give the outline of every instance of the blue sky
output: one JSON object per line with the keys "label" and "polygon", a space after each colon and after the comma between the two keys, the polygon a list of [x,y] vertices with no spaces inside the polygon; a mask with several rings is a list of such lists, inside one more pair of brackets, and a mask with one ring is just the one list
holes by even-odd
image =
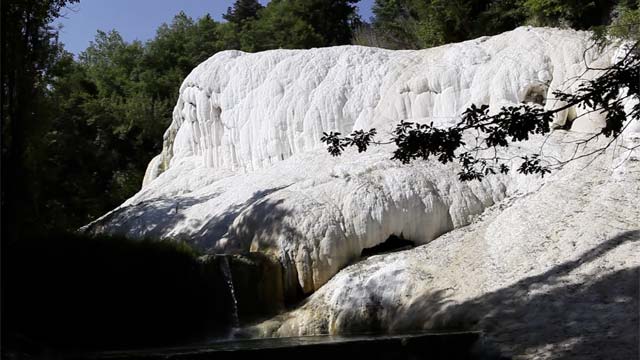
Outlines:
{"label": "blue sky", "polygon": [[[144,41],[153,37],[158,26],[165,22],[170,22],[174,15],[182,10],[193,18],[198,18],[208,13],[216,20],[221,20],[221,16],[235,0],[81,0],[80,3],[69,6],[63,14],[55,23],[63,25],[59,36],[68,51],[77,54],[85,49],[95,36],[97,30],[107,30],[116,29],[128,42],[137,39]],[[360,0],[359,7],[359,13],[366,21],[372,16],[371,7],[374,0]],[[259,0],[265,5],[269,0]]]}

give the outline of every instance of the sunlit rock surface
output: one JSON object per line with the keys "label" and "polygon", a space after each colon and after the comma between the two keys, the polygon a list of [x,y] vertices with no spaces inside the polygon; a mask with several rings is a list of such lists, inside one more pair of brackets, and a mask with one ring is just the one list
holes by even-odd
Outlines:
{"label": "sunlit rock surface", "polygon": [[[515,193],[488,209],[468,226],[454,230],[425,245],[410,250],[370,257],[341,271],[295,310],[253,327],[247,331],[255,336],[285,336],[321,333],[357,333],[369,331],[400,332],[439,329],[475,329],[483,331],[485,340],[498,346],[503,355],[521,359],[637,359],[639,336],[640,258],[640,154],[617,147],[594,160],[580,160],[551,175],[534,190]],[[550,139],[553,149],[578,138],[570,133],[561,132]],[[627,139],[626,147],[639,146],[640,141]]]}
{"label": "sunlit rock surface", "polygon": [[[457,166],[421,161],[408,165],[389,160],[392,147],[378,147],[362,155],[351,151],[337,159],[327,154],[319,140],[323,132],[336,131],[347,133],[355,129],[376,127],[383,141],[398,120],[430,122],[443,126],[451,125],[470,104],[490,104],[495,110],[503,105],[531,102],[550,108],[562,105],[550,93],[556,89],[572,90],[577,85],[577,76],[592,77],[595,73],[584,71],[587,64],[598,67],[609,65],[615,54],[613,50],[592,48],[589,33],[554,29],[520,28],[501,35],[421,51],[397,51],[351,46],[304,50],[276,50],[253,54],[234,51],[220,52],[197,67],[183,82],[171,125],[164,136],[164,151],[150,162],[142,190],[119,207],[84,229],[91,232],[119,233],[134,237],[170,238],[186,241],[205,252],[263,252],[278,258],[284,266],[285,286],[311,293],[319,288],[341,269],[358,259],[363,249],[377,245],[394,233],[422,245],[449,231],[469,224],[476,216],[506,197],[534,191],[545,183],[537,178],[493,176],[481,182],[459,183]],[[580,131],[594,131],[602,121],[598,116],[581,116],[580,109],[568,109],[555,119],[557,126],[567,125]],[[509,148],[511,155],[540,149],[540,138],[530,143]],[[570,176],[587,177],[588,171]],[[550,151],[559,144],[548,143]]]}
{"label": "sunlit rock surface", "polygon": [[[275,50],[252,54],[235,51],[220,52],[195,68],[182,84],[172,123],[165,135],[163,155],[149,165],[153,168],[167,168],[177,159],[198,156],[202,164],[214,169],[249,171],[265,167],[294,155],[318,148],[323,131],[350,132],[355,129],[375,127],[386,131],[400,120],[415,120],[445,125],[457,122],[459,114],[472,104],[490,104],[495,110],[501,106],[526,101],[539,102],[550,108],[563,105],[553,99],[552,92],[557,89],[570,90],[577,87],[582,79],[589,79],[598,72],[585,72],[585,66],[602,67],[610,63],[613,53],[604,54],[591,46],[590,33],[549,29],[520,28],[504,34],[420,51],[394,51],[356,46],[347,46],[306,50]],[[600,118],[584,116],[574,125],[587,132],[599,124]],[[569,109],[559,115],[555,122],[561,125],[581,114],[581,109]],[[145,180],[146,184],[156,177],[159,171],[150,171]]]}

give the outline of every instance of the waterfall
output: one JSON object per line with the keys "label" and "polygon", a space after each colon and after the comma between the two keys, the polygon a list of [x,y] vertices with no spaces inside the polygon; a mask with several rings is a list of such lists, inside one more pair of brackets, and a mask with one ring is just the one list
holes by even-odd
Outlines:
{"label": "waterfall", "polygon": [[235,293],[232,276],[227,256],[221,256],[221,269],[226,281],[232,301],[232,328],[239,328],[240,324],[238,312],[238,306],[237,299]]}

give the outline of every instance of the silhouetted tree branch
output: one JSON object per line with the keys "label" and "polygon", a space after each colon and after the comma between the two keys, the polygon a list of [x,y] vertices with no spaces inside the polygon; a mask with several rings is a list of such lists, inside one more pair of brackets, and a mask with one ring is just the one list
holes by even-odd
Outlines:
{"label": "silhouetted tree branch", "polygon": [[[392,158],[406,164],[413,160],[434,158],[444,164],[457,160],[463,169],[458,174],[461,181],[478,180],[489,174],[509,173],[512,159],[498,157],[498,149],[508,147],[510,143],[525,141],[531,136],[549,134],[552,130],[550,124],[556,114],[575,106],[582,107],[589,113],[596,112],[605,114],[606,124],[600,131],[579,144],[585,144],[603,136],[614,139],[604,146],[586,154],[574,155],[569,159],[552,164],[542,159],[541,152],[519,156],[521,161],[517,169],[517,173],[545,175],[556,168],[583,157],[600,154],[608,148],[630,123],[640,118],[640,101],[636,102],[630,111],[625,111],[625,104],[631,99],[640,100],[640,57],[635,43],[621,60],[603,71],[599,77],[582,83],[574,93],[557,91],[553,93],[556,99],[563,101],[565,105],[552,109],[546,110],[539,106],[527,104],[503,107],[496,113],[491,113],[488,105],[472,105],[462,113],[460,121],[454,126],[447,128],[440,128],[431,124],[402,121],[396,126],[389,142],[396,145]],[[346,148],[355,146],[360,153],[366,151],[371,144],[383,144],[375,141],[376,129],[358,130],[345,137],[337,132],[323,133],[322,142],[326,143],[328,152],[335,157],[341,155]],[[466,133],[473,133],[476,141],[469,148],[463,140]],[[493,149],[494,156],[488,158],[480,157],[479,152]]]}

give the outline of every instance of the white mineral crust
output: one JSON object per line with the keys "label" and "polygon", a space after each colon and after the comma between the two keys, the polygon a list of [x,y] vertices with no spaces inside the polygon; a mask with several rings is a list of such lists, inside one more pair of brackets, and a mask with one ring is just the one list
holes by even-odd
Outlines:
{"label": "white mineral crust", "polygon": [[[595,77],[597,72],[585,70],[587,65],[601,67],[609,65],[616,54],[612,47],[602,50],[591,46],[590,33],[542,28],[520,28],[503,34],[425,50],[395,51],[357,46],[346,46],[305,50],[275,50],[252,54],[238,51],[221,51],[195,68],[182,84],[171,124],[164,137],[163,152],[149,163],[142,190],[117,208],[84,228],[89,231],[122,234],[136,238],[150,237],[183,240],[208,252],[262,251],[277,256],[284,266],[289,286],[299,286],[308,294],[320,288],[342,269],[359,258],[362,250],[379,244],[395,233],[423,245],[450,231],[467,225],[491,206],[496,217],[495,203],[534,192],[518,201],[531,202],[530,211],[515,217],[508,212],[498,216],[501,222],[476,237],[464,239],[491,261],[460,263],[460,275],[464,269],[478,271],[476,291],[489,291],[520,276],[518,271],[502,282],[492,281],[495,266],[525,266],[535,272],[551,264],[535,262],[522,247],[550,235],[544,231],[535,232],[522,228],[536,211],[564,217],[580,209],[574,203],[552,192],[542,201],[534,194],[537,189],[551,186],[554,176],[579,179],[575,184],[591,181],[589,168],[547,177],[491,176],[482,181],[463,183],[457,180],[458,165],[443,165],[431,160],[404,165],[390,159],[393,146],[378,146],[361,155],[351,150],[339,158],[329,156],[320,141],[323,132],[336,131],[346,134],[358,129],[378,128],[378,140],[387,140],[391,130],[399,120],[430,122],[443,127],[457,122],[461,113],[472,104],[489,104],[494,111],[502,106],[530,102],[550,109],[563,105],[552,96],[554,89],[573,91],[580,80]],[[583,110],[570,108],[553,120],[557,126],[570,124],[573,133],[596,131],[602,123],[602,114],[583,116]],[[546,142],[547,153],[566,157],[573,149],[565,149],[559,136]],[[509,148],[511,155],[539,151],[542,138]],[[342,329],[341,313],[339,306],[330,329]],[[636,170],[625,173],[622,180],[638,185]],[[458,247],[463,243],[439,239],[441,248]],[[578,196],[581,190],[565,179],[563,184]],[[332,283],[346,289],[343,272]],[[548,240],[565,244],[571,233]],[[322,294],[339,294],[337,288],[328,287]],[[406,258],[381,271],[389,272]],[[301,330],[305,326],[302,320],[293,320]],[[396,294],[392,283],[387,290]],[[585,225],[594,219],[584,217]]]}

